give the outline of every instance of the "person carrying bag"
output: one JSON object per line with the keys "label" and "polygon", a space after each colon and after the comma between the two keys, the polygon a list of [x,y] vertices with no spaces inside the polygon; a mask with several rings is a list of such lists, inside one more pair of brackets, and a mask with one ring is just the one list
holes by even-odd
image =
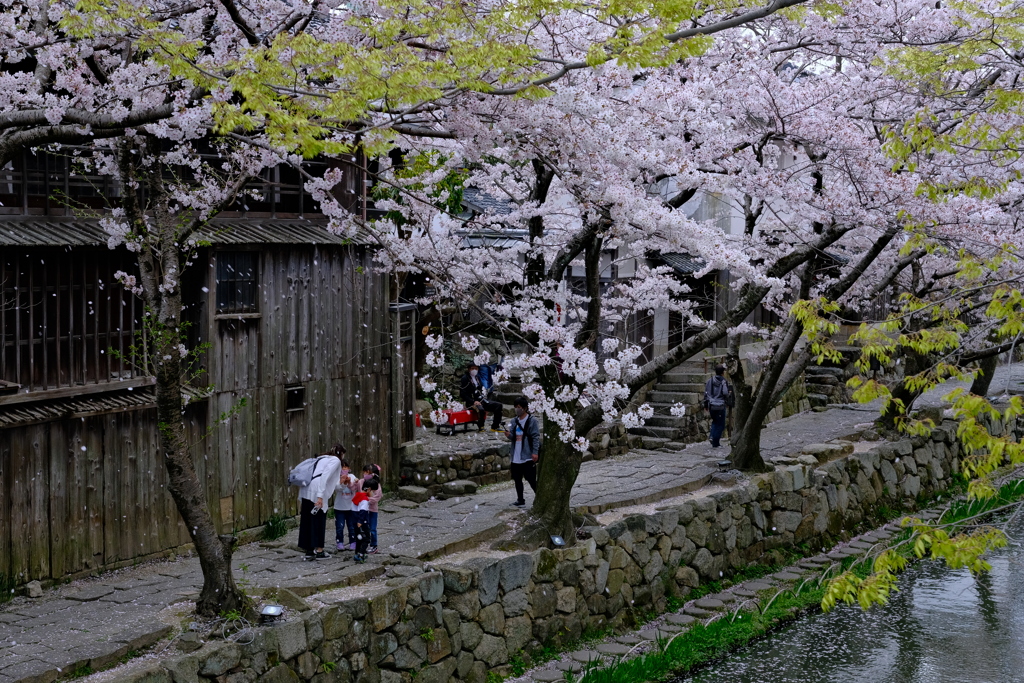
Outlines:
{"label": "person carrying bag", "polygon": [[519,507],[525,506],[523,479],[529,484],[534,493],[536,493],[536,464],[539,458],[539,452],[541,445],[541,435],[538,420],[530,414],[528,400],[521,395],[515,399],[514,405],[516,417],[504,434],[512,442],[511,475],[515,484],[517,499],[512,505]]}
{"label": "person carrying bag", "polygon": [[702,404],[709,413],[711,418],[710,439],[711,447],[716,448],[720,447],[720,439],[725,430],[726,416],[729,408],[735,404],[735,397],[731,388],[724,376],[725,365],[716,365],[715,370],[715,375],[706,382]]}

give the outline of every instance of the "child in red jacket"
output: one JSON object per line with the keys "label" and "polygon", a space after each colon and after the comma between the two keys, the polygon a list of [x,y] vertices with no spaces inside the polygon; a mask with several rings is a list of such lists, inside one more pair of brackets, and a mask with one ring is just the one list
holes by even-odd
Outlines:
{"label": "child in red jacket", "polygon": [[379,486],[376,479],[363,482],[361,491],[353,495],[352,499],[353,513],[355,517],[356,529],[356,543],[354,560],[361,563],[366,561],[371,539],[369,512],[371,496],[378,490]]}

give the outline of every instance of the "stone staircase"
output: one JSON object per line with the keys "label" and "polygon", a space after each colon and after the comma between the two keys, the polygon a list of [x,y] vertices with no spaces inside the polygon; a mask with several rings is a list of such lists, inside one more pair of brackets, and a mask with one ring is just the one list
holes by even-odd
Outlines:
{"label": "stone staircase", "polygon": [[[632,429],[631,433],[642,436],[646,448],[652,449],[665,448],[676,450],[686,444],[704,440],[707,434],[705,421],[701,416],[700,402],[703,396],[704,384],[709,375],[705,375],[703,361],[687,361],[665,374],[647,395],[647,402],[654,410],[654,416],[648,420],[644,426]],[[686,406],[686,413],[681,417],[672,416],[671,409],[677,402]]]}

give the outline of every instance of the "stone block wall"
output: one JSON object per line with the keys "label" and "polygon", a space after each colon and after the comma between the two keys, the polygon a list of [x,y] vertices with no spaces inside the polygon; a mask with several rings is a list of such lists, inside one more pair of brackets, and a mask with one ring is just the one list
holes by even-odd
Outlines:
{"label": "stone block wall", "polygon": [[913,508],[919,495],[945,490],[960,467],[960,451],[955,439],[955,422],[945,421],[927,437],[879,443],[870,449],[818,464],[785,466],[735,487],[662,509],[652,515],[633,515],[604,527],[584,527],[585,538],[570,548],[471,559],[462,563],[410,569],[412,575],[362,587],[363,593],[258,630],[256,639],[246,646],[228,642],[207,643],[200,651],[162,662],[146,674],[178,683],[212,680],[240,683],[257,680],[374,683],[486,683],[488,672],[507,673],[510,660],[519,652],[571,643],[585,631],[628,626],[642,613],[665,611],[668,595],[685,596],[691,589],[750,564],[774,562],[778,551],[806,543],[816,551],[873,519],[879,505]]}
{"label": "stone block wall", "polygon": [[609,457],[628,453],[631,448],[643,447],[643,437],[628,433],[620,422],[608,425],[601,425],[591,430],[587,435],[589,446],[583,457],[584,463],[593,460],[602,460]]}
{"label": "stone block wall", "polygon": [[[490,484],[510,479],[509,468],[511,460],[509,444],[494,444],[474,448],[432,449],[433,452],[424,452],[423,445],[414,450],[406,448],[401,455],[400,466],[400,486],[421,486],[432,493],[440,492],[446,482],[458,480],[469,480],[481,485]],[[453,444],[459,443],[453,440]]]}

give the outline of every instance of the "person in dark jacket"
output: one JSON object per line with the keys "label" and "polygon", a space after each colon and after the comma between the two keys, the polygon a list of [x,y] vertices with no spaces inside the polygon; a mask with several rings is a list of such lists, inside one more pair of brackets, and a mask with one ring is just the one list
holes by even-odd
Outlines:
{"label": "person in dark jacket", "polygon": [[715,370],[715,375],[706,382],[703,401],[704,408],[709,411],[711,419],[710,441],[713,448],[720,448],[720,439],[725,430],[726,418],[731,390],[724,376],[725,365],[716,365]]}
{"label": "person in dark jacket", "polygon": [[460,397],[467,409],[474,409],[478,411],[478,427],[482,430],[486,422],[486,412],[491,412],[493,416],[491,430],[497,432],[502,431],[502,418],[503,404],[492,400],[488,400],[486,390],[479,376],[479,366],[475,363],[470,365],[467,371],[463,376],[460,385]]}
{"label": "person in dark jacket", "polygon": [[523,479],[529,484],[532,490],[536,493],[536,464],[538,460],[541,443],[541,434],[538,420],[530,415],[528,400],[521,395],[515,399],[514,406],[516,415],[505,435],[512,443],[511,475],[515,484],[517,499],[512,504],[518,507],[525,506]]}

